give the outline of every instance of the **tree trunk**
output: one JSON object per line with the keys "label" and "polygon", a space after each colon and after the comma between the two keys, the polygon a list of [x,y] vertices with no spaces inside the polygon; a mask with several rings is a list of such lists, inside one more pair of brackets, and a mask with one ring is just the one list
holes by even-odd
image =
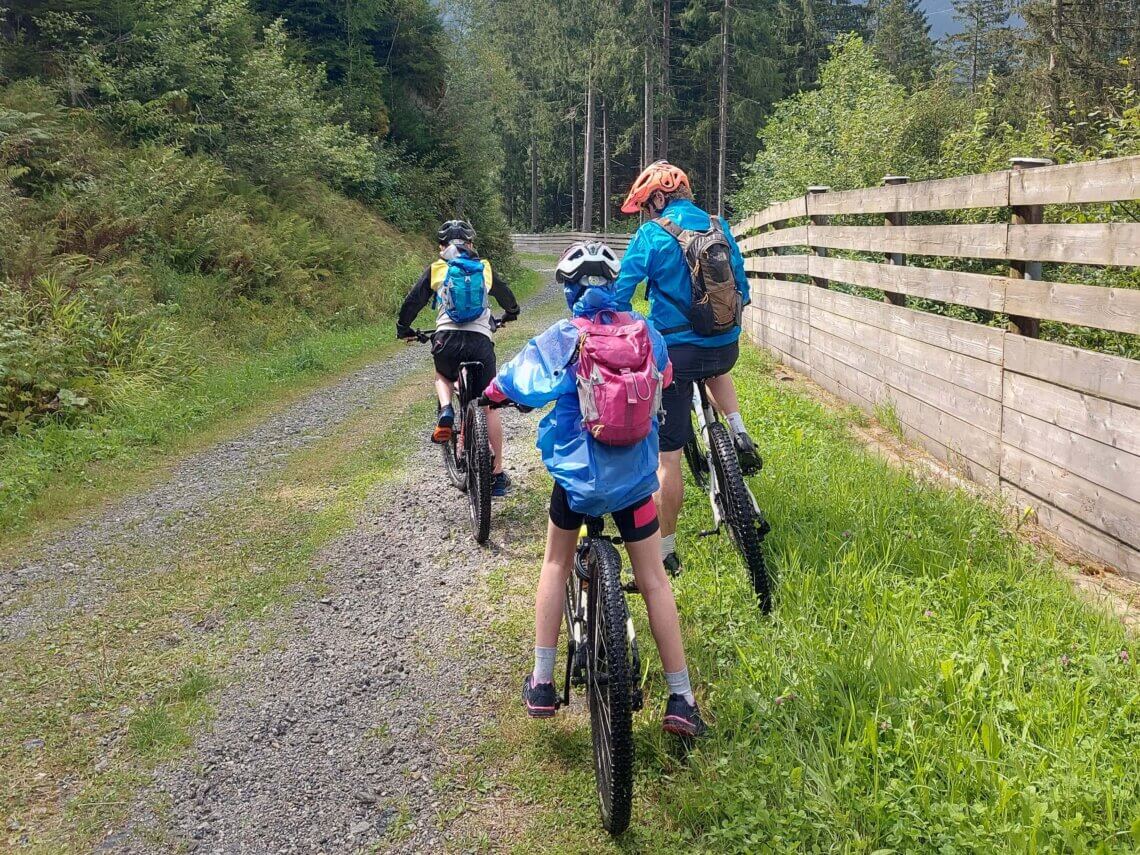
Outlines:
{"label": "tree trunk", "polygon": [[585,144],[583,176],[583,194],[581,226],[583,232],[591,232],[593,227],[593,201],[595,136],[595,100],[596,96],[592,71],[587,84],[586,102],[587,106],[586,113]]}
{"label": "tree trunk", "polygon": [[1052,0],[1052,6],[1048,68],[1050,107],[1052,118],[1057,123],[1061,122],[1060,100],[1060,42],[1062,27],[1062,0]]}
{"label": "tree trunk", "polygon": [[539,209],[538,160],[537,143],[532,141],[529,148],[530,162],[530,233],[537,233],[539,220]]}
{"label": "tree trunk", "polygon": [[[653,107],[653,81],[651,76],[652,66],[650,55],[652,38],[652,27],[647,27],[646,38],[643,53],[644,62],[643,77],[643,103],[644,111],[642,169],[654,161],[654,130]],[[653,18],[652,7],[652,0],[646,0],[647,22],[652,22]]]}
{"label": "tree trunk", "polygon": [[601,209],[602,215],[602,232],[608,232],[610,227],[611,181],[610,168],[610,149],[608,115],[608,106],[603,100],[602,107],[602,150],[603,192]]}
{"label": "tree trunk", "polygon": [[570,224],[571,231],[575,228],[578,220],[577,193],[578,174],[577,165],[576,124],[572,116],[570,122],[570,144],[571,148],[570,159],[570,191],[571,201]]}
{"label": "tree trunk", "polygon": [[662,49],[661,54],[662,68],[661,72],[662,98],[662,114],[659,121],[658,144],[658,158],[664,160],[668,159],[670,128],[669,109],[671,89],[671,10],[672,0],[663,0],[662,31]]}
{"label": "tree trunk", "polygon": [[722,12],[719,111],[718,174],[717,179],[717,215],[724,216],[727,136],[729,52],[729,27],[728,22],[731,0],[724,0]]}

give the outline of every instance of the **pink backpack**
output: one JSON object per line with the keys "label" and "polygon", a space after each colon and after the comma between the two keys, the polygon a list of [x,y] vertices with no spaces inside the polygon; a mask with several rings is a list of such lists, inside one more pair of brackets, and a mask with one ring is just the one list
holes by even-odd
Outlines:
{"label": "pink backpack", "polygon": [[[627,313],[602,311],[592,319],[576,318],[572,321],[581,333],[577,377],[579,401],[585,427],[597,441],[608,445],[627,446],[635,444],[649,436],[653,416],[661,410],[661,395],[665,379],[656,366],[651,340],[646,322]],[[602,323],[604,314],[611,323]],[[665,374],[671,374],[670,365]]]}

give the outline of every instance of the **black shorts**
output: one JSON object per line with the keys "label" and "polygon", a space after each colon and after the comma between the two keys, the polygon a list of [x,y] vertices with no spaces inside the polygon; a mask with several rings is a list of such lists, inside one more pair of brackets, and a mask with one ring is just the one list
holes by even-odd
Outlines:
{"label": "black shorts", "polygon": [[691,411],[694,381],[705,380],[726,374],[734,367],[739,355],[738,342],[719,347],[707,348],[691,345],[674,345],[669,347],[669,355],[673,368],[674,383],[663,391],[662,401],[666,416],[660,427],[660,452],[678,451],[683,448],[693,436],[693,426]]}
{"label": "black shorts", "polygon": [[[659,523],[656,506],[651,495],[631,506],[611,514],[623,541],[631,544],[647,539],[659,530]],[[549,517],[552,523],[561,530],[578,530],[585,521],[586,516],[571,510],[566,491],[556,483],[551,494]]]}
{"label": "black shorts", "polygon": [[461,362],[480,362],[483,368],[473,367],[468,368],[468,381],[471,394],[476,397],[483,392],[497,372],[496,356],[493,343],[489,337],[478,332],[459,330],[446,330],[436,334],[433,339],[432,352],[435,368],[440,375],[453,382],[458,380]]}

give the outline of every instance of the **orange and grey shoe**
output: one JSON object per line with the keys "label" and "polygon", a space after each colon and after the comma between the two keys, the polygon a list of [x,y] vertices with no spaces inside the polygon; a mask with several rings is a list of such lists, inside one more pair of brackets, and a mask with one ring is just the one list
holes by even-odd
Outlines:
{"label": "orange and grey shoe", "polygon": [[453,407],[449,405],[441,409],[438,417],[437,422],[432,434],[432,442],[438,444],[445,444],[452,440],[455,416]]}
{"label": "orange and grey shoe", "polygon": [[662,728],[667,732],[682,737],[691,738],[703,736],[707,733],[708,727],[701,717],[698,705],[688,703],[683,695],[672,693],[669,697]]}
{"label": "orange and grey shoe", "polygon": [[556,693],[553,683],[546,683],[534,684],[532,673],[528,673],[524,680],[522,697],[528,716],[532,718],[549,718],[555,715],[557,707]]}

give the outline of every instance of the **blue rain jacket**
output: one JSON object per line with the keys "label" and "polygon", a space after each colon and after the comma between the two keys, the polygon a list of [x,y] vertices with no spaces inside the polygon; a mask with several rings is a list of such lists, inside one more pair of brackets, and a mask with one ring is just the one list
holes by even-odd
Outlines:
{"label": "blue rain jacket", "polygon": [[[615,287],[619,309],[629,310],[637,288],[644,280],[650,307],[649,322],[659,331],[685,325],[688,321],[685,312],[691,304],[691,280],[689,270],[678,242],[655,222],[645,222],[630,241],[622,261],[621,271]],[[661,214],[684,229],[705,230],[710,227],[710,215],[688,200],[673,200]],[[710,348],[731,344],[738,339],[740,332],[738,328],[715,336],[702,336],[689,329],[669,334],[665,338],[668,345],[689,344]],[[732,253],[732,263],[738,289],[746,306],[750,301],[750,291],[741,253],[726,221],[721,217],[721,223]]]}
{"label": "blue rain jacket", "polygon": [[[540,421],[536,445],[544,463],[556,482],[566,490],[573,511],[595,517],[621,510],[642,501],[658,489],[657,469],[659,448],[656,416],[646,439],[632,446],[620,447],[599,443],[584,429],[576,384],[576,362],[571,362],[578,344],[579,332],[569,320],[561,320],[530,341],[520,353],[501,367],[492,385],[514,402],[537,408],[554,401],[554,408]],[[600,311],[618,309],[613,289],[592,287],[573,306],[574,317],[592,317]],[[650,324],[649,331],[658,370],[664,373],[669,360],[665,341]]]}

